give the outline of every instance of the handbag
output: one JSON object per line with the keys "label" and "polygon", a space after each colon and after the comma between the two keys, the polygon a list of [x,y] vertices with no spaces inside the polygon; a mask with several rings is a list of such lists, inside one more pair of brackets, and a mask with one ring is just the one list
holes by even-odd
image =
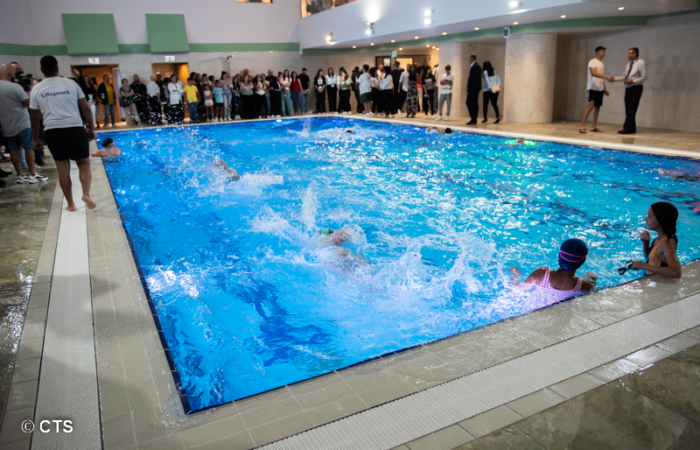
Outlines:
{"label": "handbag", "polygon": [[119,96],[119,106],[122,107],[129,107],[130,103],[130,101],[128,97],[125,97]]}
{"label": "handbag", "polygon": [[501,91],[501,87],[500,85],[490,86],[490,90],[493,94],[497,94]]}

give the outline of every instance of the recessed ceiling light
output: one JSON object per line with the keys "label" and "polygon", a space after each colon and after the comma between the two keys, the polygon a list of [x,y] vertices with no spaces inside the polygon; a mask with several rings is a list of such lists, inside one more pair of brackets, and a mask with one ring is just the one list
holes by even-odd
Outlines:
{"label": "recessed ceiling light", "polygon": [[520,23],[518,22],[513,22],[513,25],[517,25]]}
{"label": "recessed ceiling light", "polygon": [[431,46],[429,44],[425,46],[428,48]]}
{"label": "recessed ceiling light", "polygon": [[621,11],[625,9],[625,7],[619,7],[619,8],[617,9]]}
{"label": "recessed ceiling light", "polygon": [[511,1],[509,4],[509,5],[511,8],[515,8],[519,6],[519,2],[517,1]]}
{"label": "recessed ceiling light", "polygon": [[447,32],[443,32],[442,35],[447,35]]}
{"label": "recessed ceiling light", "polygon": [[435,49],[437,50],[438,51],[439,51],[439,47]]}
{"label": "recessed ceiling light", "polygon": [[478,31],[479,29],[480,31],[480,27],[475,27],[474,29]]}
{"label": "recessed ceiling light", "polygon": [[354,49],[358,47],[356,45],[355,44],[352,48]]}
{"label": "recessed ceiling light", "polygon": [[432,49],[436,49],[435,45],[434,47],[433,45]]}
{"label": "recessed ceiling light", "polygon": [[403,49],[404,48],[399,48],[399,51],[402,51]]}
{"label": "recessed ceiling light", "polygon": [[433,21],[429,18],[425,18],[427,19],[424,19],[424,24],[426,25],[430,25],[432,22]]}
{"label": "recessed ceiling light", "polygon": [[371,35],[372,33],[371,29],[367,28],[369,29],[366,29],[366,35]]}
{"label": "recessed ceiling light", "polygon": [[427,9],[424,11],[424,15],[426,16],[430,16],[432,13],[433,12],[429,9]]}
{"label": "recessed ceiling light", "polygon": [[396,41],[392,39],[391,42],[391,43],[395,43]]}
{"label": "recessed ceiling light", "polygon": [[420,38],[417,36],[415,36],[414,39],[416,39],[416,40]]}
{"label": "recessed ceiling light", "polygon": [[565,17],[566,19],[566,15],[561,15],[560,18],[564,19]]}
{"label": "recessed ceiling light", "polygon": [[369,44],[372,46],[373,46],[376,44],[374,43]]}

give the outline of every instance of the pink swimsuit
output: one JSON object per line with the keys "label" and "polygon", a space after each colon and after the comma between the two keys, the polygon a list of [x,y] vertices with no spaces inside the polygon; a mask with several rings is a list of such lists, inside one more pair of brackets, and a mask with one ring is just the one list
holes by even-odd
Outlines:
{"label": "pink swimsuit", "polygon": [[558,290],[551,286],[549,276],[550,278],[550,269],[547,267],[540,267],[546,271],[544,277],[538,286],[543,290],[547,297],[546,304],[549,305],[576,296],[581,293],[583,280],[579,277],[576,277],[577,283],[574,289],[565,291]]}

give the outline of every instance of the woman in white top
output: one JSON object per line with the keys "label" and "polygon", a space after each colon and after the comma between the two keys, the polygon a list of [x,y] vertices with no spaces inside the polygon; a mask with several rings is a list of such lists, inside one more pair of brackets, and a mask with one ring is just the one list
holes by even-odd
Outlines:
{"label": "woman in white top", "polygon": [[487,118],[489,101],[492,105],[496,115],[496,121],[493,123],[497,125],[500,121],[500,115],[497,102],[500,91],[500,87],[501,83],[500,78],[490,62],[491,61],[485,61],[483,65],[484,72],[483,74],[485,82],[483,97],[483,108],[484,119],[481,123],[485,123],[489,120]]}
{"label": "woman in white top", "polygon": [[338,80],[339,86],[339,95],[340,99],[339,104],[339,112],[342,114],[351,114],[350,95],[351,97],[352,85],[353,83],[351,77],[349,77],[347,72],[342,66],[339,70]]}
{"label": "woman in white top", "polygon": [[325,78],[326,82],[326,90],[328,99],[329,111],[331,113],[337,113],[337,101],[338,85],[339,81],[337,76],[336,76],[332,67],[328,68],[328,73]]}
{"label": "woman in white top", "polygon": [[372,90],[371,96],[372,100],[372,113],[376,112],[379,115],[382,111],[382,96],[380,87],[380,83],[377,69],[373,67],[369,71],[370,79]]}
{"label": "woman in white top", "polygon": [[384,76],[380,83],[381,92],[383,105],[382,109],[384,112],[384,117],[394,118],[393,111],[394,108],[393,103],[393,78],[386,67],[383,67]]}
{"label": "woman in white top", "polygon": [[285,69],[282,75],[279,79],[281,85],[282,93],[282,112],[281,116],[292,116],[293,114],[291,96],[290,90],[291,82],[291,78],[289,70]]}

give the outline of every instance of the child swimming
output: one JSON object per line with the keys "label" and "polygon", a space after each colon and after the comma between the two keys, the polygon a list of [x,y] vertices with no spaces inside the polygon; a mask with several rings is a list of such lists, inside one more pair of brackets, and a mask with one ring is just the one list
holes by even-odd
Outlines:
{"label": "child swimming", "polygon": [[656,274],[668,278],[680,279],[682,274],[681,266],[676,254],[678,241],[676,234],[676,224],[678,217],[678,210],[674,205],[668,202],[656,202],[649,208],[645,220],[648,230],[657,232],[657,237],[650,245],[650,236],[648,231],[640,232],[644,255],[648,258],[646,262],[632,260],[631,269],[645,269],[647,274]]}
{"label": "child swimming", "polygon": [[214,163],[214,167],[219,167],[223,169],[229,176],[230,181],[238,181],[240,178],[240,176],[236,170],[228,167],[224,160],[220,159],[219,159]]}
{"label": "child swimming", "polygon": [[114,146],[114,142],[111,138],[107,138],[102,141],[101,145],[102,145],[103,149],[99,150],[96,152],[91,153],[91,157],[109,157],[119,155],[123,155],[120,149]]}
{"label": "child swimming", "polygon": [[[531,273],[522,285],[538,286],[547,296],[546,305],[550,305],[575,296],[592,291],[595,287],[597,275],[588,272],[582,278],[575,275],[577,269],[584,264],[589,251],[585,243],[579,239],[568,239],[562,243],[559,253],[559,269],[552,271],[546,266],[541,267]],[[521,273],[514,266],[511,270],[515,277],[514,281],[516,285]]]}

